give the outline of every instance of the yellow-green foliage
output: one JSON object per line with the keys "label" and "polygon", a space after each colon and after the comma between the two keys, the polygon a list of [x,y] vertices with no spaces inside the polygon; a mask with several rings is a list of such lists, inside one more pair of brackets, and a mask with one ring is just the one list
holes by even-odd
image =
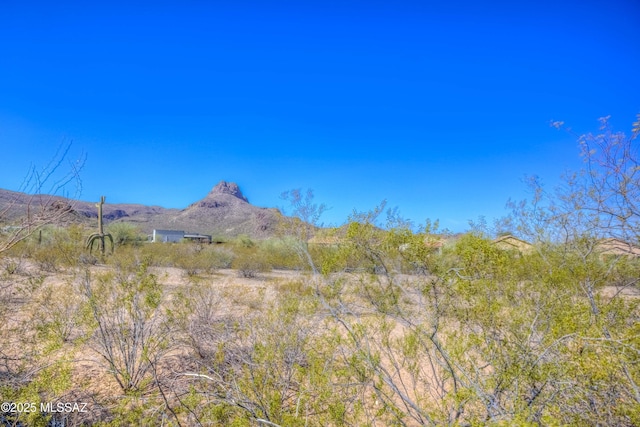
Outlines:
{"label": "yellow-green foliage", "polygon": [[[193,244],[135,244],[137,232],[130,225],[112,225],[120,249],[100,266],[81,247],[87,232],[81,226],[48,227],[0,255],[0,396],[5,402],[44,402],[88,395],[100,411],[85,423],[108,426],[151,425],[277,426],[408,425],[531,426],[640,425],[640,259],[597,252],[598,238],[609,232],[637,240],[637,163],[631,143],[639,134],[634,124],[633,137],[609,133],[580,139],[590,171],[572,176],[553,197],[534,181],[534,203],[511,204],[515,213],[500,227],[531,236],[533,246],[525,251],[504,250],[483,234],[470,233],[444,244],[435,224],[417,229],[390,210],[383,223],[384,203],[369,212],[353,214],[346,226],[323,232],[315,226],[324,208],[298,190],[286,193],[296,219],[282,219],[280,237],[259,242],[243,235],[220,246]],[[100,376],[75,382],[76,356],[90,361],[114,382],[102,384]],[[0,414],[0,423],[45,426],[49,416],[35,412],[16,416]],[[180,267],[189,277],[165,287],[150,267]],[[304,271],[289,280],[290,273],[261,274],[260,280],[243,280],[213,271],[231,266],[247,278],[274,268]]]}
{"label": "yellow-green foliage", "polygon": [[175,250],[174,259],[174,266],[183,269],[188,275],[192,276],[204,273],[210,273],[222,268],[229,268],[235,255],[230,250],[212,245],[203,246],[198,244],[188,243],[173,245]]}
{"label": "yellow-green foliage", "polygon": [[135,272],[120,274],[106,273],[93,277],[88,271],[83,281],[83,292],[86,303],[87,317],[87,325],[94,334],[91,338],[92,346],[106,363],[109,371],[124,392],[136,391],[144,388],[154,365],[158,362],[167,350],[169,343],[163,321],[161,305],[164,295],[164,289],[155,275],[149,272],[147,265],[143,263],[139,265]]}
{"label": "yellow-green foliage", "polygon": [[241,277],[250,278],[256,277],[259,273],[266,272],[271,270],[271,266],[268,261],[267,255],[256,246],[250,246],[248,247],[237,247],[234,252],[235,253],[235,257],[232,262],[232,268],[238,271],[238,273]]}
{"label": "yellow-green foliage", "polygon": [[165,267],[175,267],[183,269],[190,276],[212,272],[218,269],[229,268],[235,255],[230,245],[205,245],[189,242],[183,242],[181,243],[147,243],[138,247],[132,248],[126,253],[126,257],[135,259],[139,262],[143,261],[150,266]]}
{"label": "yellow-green foliage", "polygon": [[[335,389],[333,381],[336,366],[329,362],[338,342],[329,334],[322,334],[317,328],[308,312],[308,303],[310,296],[302,297],[285,293],[275,302],[275,306],[265,313],[253,316],[246,322],[241,322],[229,330],[229,335],[218,337],[217,354],[203,364],[205,379],[197,383],[196,390],[204,396],[212,393],[219,397],[206,402],[193,396],[192,410],[199,412],[200,422],[230,425],[251,425],[261,419],[280,425],[343,425],[348,404]],[[240,406],[235,402],[244,402]]]}
{"label": "yellow-green foliage", "polygon": [[49,226],[44,228],[38,233],[34,235],[25,243],[28,247],[27,251],[40,268],[45,271],[52,272],[57,271],[64,267],[74,267],[89,261],[89,257],[85,253],[83,244],[85,231],[83,227],[76,225],[72,225],[65,228],[61,227]]}
{"label": "yellow-green foliage", "polygon": [[[289,237],[256,242],[244,236],[223,245],[175,244],[123,245],[99,267],[68,261],[80,246],[66,242],[68,236],[82,236],[84,229],[51,229],[4,254],[5,269],[0,276],[0,392],[5,399],[53,399],[79,387],[71,380],[72,357],[91,355],[121,389],[108,396],[95,396],[107,408],[102,425],[290,425],[637,425],[640,421],[640,299],[638,295],[639,260],[633,258],[602,256],[593,250],[596,240],[585,235],[567,242],[540,242],[525,253],[501,249],[480,233],[464,235],[445,245],[428,227],[418,232],[398,221],[386,228],[375,225],[375,213],[360,216],[319,245]],[[178,267],[190,276],[166,289],[148,266]],[[245,277],[262,276],[256,281],[241,280],[213,270],[231,266]],[[55,249],[51,268],[45,269],[42,247]],[[32,415],[19,419],[30,425],[44,425],[46,416]],[[291,273],[264,274],[274,267],[302,271],[291,279]],[[30,274],[30,257],[42,268]],[[18,344],[23,354],[8,352]]]}
{"label": "yellow-green foliage", "polygon": [[2,401],[22,405],[25,410],[12,413],[0,413],[0,417],[7,415],[7,425],[26,425],[40,427],[46,427],[52,415],[40,412],[41,403],[61,401],[73,385],[71,379],[71,361],[62,357],[52,363],[44,366],[36,372],[29,376],[29,381],[18,385],[10,383],[6,384],[0,383],[0,395]]}
{"label": "yellow-green foliage", "polygon": [[116,246],[133,245],[139,245],[145,242],[147,238],[135,224],[124,222],[112,222],[106,228],[108,233],[112,235],[114,242]]}
{"label": "yellow-green foliage", "polygon": [[263,258],[265,263],[267,263],[272,269],[280,269],[299,270],[307,268],[306,264],[298,255],[295,248],[296,242],[292,239],[285,238],[281,239],[272,238],[260,242],[258,245],[259,256]]}

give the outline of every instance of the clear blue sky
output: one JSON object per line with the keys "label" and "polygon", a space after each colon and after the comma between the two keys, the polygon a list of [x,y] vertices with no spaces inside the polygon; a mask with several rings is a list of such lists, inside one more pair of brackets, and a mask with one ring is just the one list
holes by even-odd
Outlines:
{"label": "clear blue sky", "polygon": [[298,187],[314,189],[317,200],[333,207],[324,217],[325,223],[341,223],[353,209],[368,210],[384,199],[418,224],[428,217],[457,232],[466,228],[469,219],[501,217],[507,198],[526,198],[522,177],[537,173],[551,186],[565,169],[579,167],[575,138],[549,127],[550,120],[563,120],[578,132],[597,131],[597,118],[611,114],[614,127],[627,131],[640,109],[640,6],[636,1],[524,2],[237,1],[109,2],[99,5],[89,2],[1,0],[0,17],[0,188],[18,189],[30,164],[44,165],[62,141],[73,141],[71,157],[86,153],[82,200],[96,200],[104,194],[109,202],[143,203],[182,208],[206,195],[219,180],[235,181],[254,205],[281,207],[280,192]]}

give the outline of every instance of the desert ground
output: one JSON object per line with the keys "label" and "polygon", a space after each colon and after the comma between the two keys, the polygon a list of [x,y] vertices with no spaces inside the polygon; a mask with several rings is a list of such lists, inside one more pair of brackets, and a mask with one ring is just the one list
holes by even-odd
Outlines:
{"label": "desert ground", "polygon": [[50,229],[44,238],[26,240],[0,257],[0,391],[3,402],[2,425],[26,426],[225,425],[295,426],[300,425],[554,425],[635,425],[639,411],[635,393],[639,379],[638,363],[639,263],[634,257],[604,255],[575,248],[543,246],[525,252],[501,248],[488,238],[470,233],[442,246],[425,244],[425,236],[359,227],[339,244],[310,246],[283,239],[256,241],[244,237],[222,245],[143,243],[135,241],[92,253],[74,235],[82,236],[82,228]]}

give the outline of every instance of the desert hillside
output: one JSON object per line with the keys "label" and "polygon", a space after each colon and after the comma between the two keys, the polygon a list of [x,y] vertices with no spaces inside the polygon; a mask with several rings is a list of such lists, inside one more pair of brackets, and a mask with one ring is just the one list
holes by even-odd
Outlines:
{"label": "desert hillside", "polygon": [[[154,229],[174,229],[225,237],[235,237],[239,235],[246,235],[252,238],[266,238],[275,232],[275,225],[280,214],[276,208],[264,208],[251,205],[236,183],[221,181],[203,198],[182,209],[169,209],[158,206],[148,206],[140,204],[110,204],[107,193],[107,203],[102,207],[105,224],[118,221],[134,223],[144,232],[149,233]],[[73,223],[92,224],[97,218],[96,202],[74,200],[58,196],[40,195],[32,195],[0,189],[0,211],[4,214],[0,221],[8,224],[22,217],[29,211],[59,211],[58,226]]]}

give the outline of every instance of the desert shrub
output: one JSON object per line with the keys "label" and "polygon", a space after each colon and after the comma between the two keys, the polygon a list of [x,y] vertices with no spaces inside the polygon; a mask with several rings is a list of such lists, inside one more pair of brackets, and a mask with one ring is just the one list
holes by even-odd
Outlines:
{"label": "desert shrub", "polygon": [[268,270],[267,264],[251,256],[240,255],[236,259],[232,265],[235,270],[237,270],[239,277],[248,278],[256,278],[260,272],[264,272]]}
{"label": "desert shrub", "polygon": [[183,269],[188,276],[192,276],[197,275],[207,269],[207,266],[202,257],[200,256],[201,250],[198,246],[187,243],[173,244],[172,248],[174,252],[172,261],[174,266],[178,268]]}
{"label": "desert shrub", "polygon": [[[48,304],[46,288],[53,289],[51,285],[45,285],[45,276],[40,274],[27,273],[18,277],[12,276],[0,276],[0,395],[5,402],[28,402],[36,405],[37,410],[33,412],[10,413],[0,412],[0,425],[24,425],[45,426],[49,418],[48,414],[40,413],[40,403],[55,400],[63,395],[71,387],[70,378],[71,362],[65,354],[52,356],[51,351],[59,346],[57,338],[41,333],[41,328],[45,323],[44,316],[58,314],[50,312],[57,307]],[[64,292],[60,292],[58,301],[68,297]]]}
{"label": "desert shrub", "polygon": [[210,245],[201,252],[201,256],[209,269],[214,270],[218,269],[231,268],[232,263],[235,255],[230,249],[223,247]]}
{"label": "desert shrub", "polygon": [[112,268],[112,272],[116,280],[124,281],[128,280],[128,277],[136,273],[144,263],[149,266],[148,259],[145,259],[139,247],[128,245],[119,247],[113,254],[106,258],[106,263]]}
{"label": "desert shrub", "polygon": [[248,425],[266,423],[270,425],[342,425],[350,404],[341,387],[335,387],[336,365],[331,362],[338,342],[332,334],[324,334],[307,310],[308,298],[282,294],[265,314],[257,313],[232,322],[220,323],[215,336],[209,336],[210,350],[206,357],[198,359],[199,373],[192,375],[194,380],[190,398],[182,400],[194,418],[193,424]]}
{"label": "desert shrub", "polygon": [[124,222],[112,222],[106,228],[108,233],[112,235],[114,242],[116,246],[131,245],[140,245],[146,241],[147,237],[135,224]]}
{"label": "desert shrub", "polygon": [[34,245],[28,241],[32,239],[26,239],[19,242],[15,245],[0,254],[0,259],[13,258],[21,258],[25,259],[30,257]]}
{"label": "desert shrub", "polygon": [[46,284],[33,293],[31,304],[31,325],[35,328],[39,342],[47,352],[58,349],[63,345],[82,336],[83,303],[80,297],[81,293],[77,284],[70,279],[62,283]]}
{"label": "desert shrub", "polygon": [[[610,284],[637,284],[634,261],[627,258],[608,259],[593,252],[593,241],[587,238],[564,243],[545,243],[526,254],[498,249],[488,238],[475,234],[459,237],[454,245],[443,248],[442,254],[427,254],[429,275],[414,276],[409,280],[393,275],[357,275],[345,286],[332,286],[331,277],[325,277],[318,295],[344,333],[343,362],[351,383],[363,391],[362,404],[369,409],[381,404],[385,413],[367,412],[363,424],[500,424],[635,425],[638,415],[637,385],[640,379],[637,351],[628,349],[637,345],[638,299],[607,294]],[[397,255],[396,244],[386,245],[390,236],[379,230],[355,226],[345,248],[353,251],[365,261],[379,260],[389,266]]]}
{"label": "desert shrub", "polygon": [[223,308],[224,298],[219,289],[207,282],[196,284],[192,283],[185,287],[180,289],[172,296],[168,316],[169,320],[175,329],[176,333],[175,339],[184,344],[198,360],[206,359],[215,355],[217,344],[225,338],[221,335],[228,326],[233,323],[231,318],[224,315]]}
{"label": "desert shrub", "polygon": [[271,267],[266,258],[264,253],[253,247],[249,248],[240,248],[236,249],[236,255],[232,263],[232,268],[238,271],[238,276],[246,278],[255,278],[259,273],[271,271]]}
{"label": "desert shrub", "polygon": [[143,262],[150,266],[159,267],[174,267],[183,269],[187,275],[198,275],[204,273],[210,273],[218,269],[225,268],[230,268],[234,255],[232,246],[204,245],[191,242],[182,242],[180,243],[147,243],[137,247],[123,248],[120,250],[125,252],[129,258],[134,257],[138,263]]}
{"label": "desert shrub", "polygon": [[63,227],[49,226],[44,228],[38,234],[31,237],[26,244],[30,247],[28,251],[30,256],[41,269],[48,272],[54,272],[64,267],[74,267],[88,260],[84,246],[84,238],[85,232],[84,228],[78,225],[71,225],[65,228]]}
{"label": "desert shrub", "polygon": [[58,271],[61,265],[59,254],[49,248],[39,248],[33,252],[33,259],[34,261],[42,271],[49,272],[54,272]]}
{"label": "desert shrub", "polygon": [[309,254],[314,263],[323,274],[342,272],[349,269],[354,270],[360,267],[354,262],[350,262],[349,256],[342,251],[340,249],[337,245],[332,246],[328,245],[309,245]]}
{"label": "desert shrub", "polygon": [[144,260],[147,265],[157,267],[170,267],[175,266],[176,253],[176,248],[177,244],[156,242],[158,243],[149,243],[145,244],[140,247],[140,258]]}
{"label": "desert shrub", "polygon": [[[59,414],[48,414],[40,411],[41,403],[54,402],[65,399],[66,394],[73,386],[71,378],[71,364],[69,360],[63,357],[50,363],[43,363],[24,373],[26,375],[18,382],[8,385],[0,383],[0,394],[5,402],[23,403],[28,402],[29,410],[11,413],[0,412],[0,422],[5,426],[21,426],[26,425],[30,426],[43,427],[61,424],[55,424],[52,420],[60,420]],[[63,425],[76,418],[72,414],[65,420],[59,422]]]}
{"label": "desert shrub", "polygon": [[281,239],[272,238],[259,242],[259,251],[265,262],[269,264],[272,268],[277,269],[300,270],[305,268],[306,266],[297,254],[294,248],[294,242],[290,239],[285,238]]}
{"label": "desert shrub", "polygon": [[4,256],[0,258],[0,275],[9,275],[7,276],[22,274],[25,272],[25,258],[21,256],[15,257]]}
{"label": "desert shrub", "polygon": [[173,262],[175,267],[183,269],[188,276],[193,276],[205,273],[211,273],[222,268],[230,268],[234,255],[231,250],[211,245],[202,245],[189,242],[182,243],[173,245],[174,254]]}
{"label": "desert shrub", "polygon": [[142,263],[134,274],[113,275],[109,273],[93,277],[87,272],[82,284],[87,313],[87,325],[92,331],[90,345],[105,361],[107,369],[124,392],[141,390],[145,387],[154,367],[168,351],[169,343],[166,326],[163,321],[161,305],[164,297],[164,291],[156,276],[148,271],[147,265]]}
{"label": "desert shrub", "polygon": [[256,243],[248,236],[244,234],[242,234],[238,236],[231,242],[234,246],[242,248],[249,248],[254,247]]}
{"label": "desert shrub", "polygon": [[471,276],[475,278],[485,277],[496,277],[506,272],[505,269],[512,264],[512,260],[515,256],[514,251],[500,250],[489,238],[474,234],[467,234],[458,239],[452,252],[458,257],[457,265],[462,268],[461,273],[467,276]]}
{"label": "desert shrub", "polygon": [[315,305],[317,302],[315,298],[314,299],[315,290],[308,281],[300,279],[298,280],[288,280],[281,282],[276,286],[274,283],[274,285],[280,294],[313,300]]}

